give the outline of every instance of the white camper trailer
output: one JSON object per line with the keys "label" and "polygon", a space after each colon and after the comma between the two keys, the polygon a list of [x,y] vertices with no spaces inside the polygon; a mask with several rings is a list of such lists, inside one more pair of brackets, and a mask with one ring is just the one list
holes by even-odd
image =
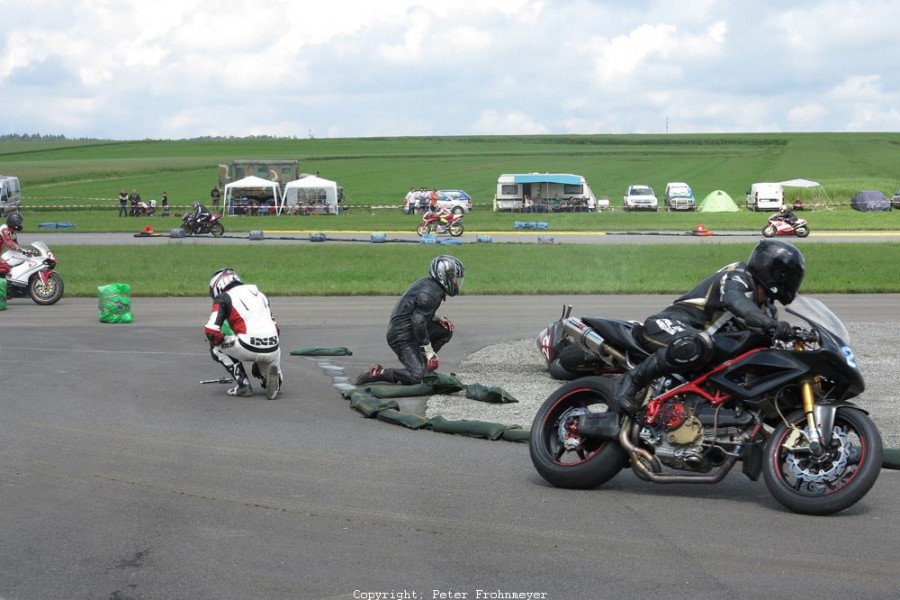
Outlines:
{"label": "white camper trailer", "polygon": [[494,200],[494,211],[548,212],[553,211],[591,211],[598,208],[598,202],[590,187],[583,176],[572,174],[544,173],[531,173],[529,174],[503,174],[498,178],[496,194]]}

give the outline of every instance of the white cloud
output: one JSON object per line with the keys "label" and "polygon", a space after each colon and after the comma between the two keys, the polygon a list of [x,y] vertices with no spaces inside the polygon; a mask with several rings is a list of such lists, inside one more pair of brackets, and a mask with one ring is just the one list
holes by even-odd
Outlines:
{"label": "white cloud", "polygon": [[893,62],[900,53],[900,40],[892,30],[900,19],[900,4],[876,0],[736,3],[719,0],[566,1],[509,0],[475,3],[468,0],[382,0],[374,4],[335,0],[316,4],[286,0],[168,0],[121,2],[98,0],[1,2],[5,21],[17,24],[0,32],[0,133],[40,133],[125,139],[249,134],[338,136],[521,133],[620,133],[667,130],[675,132],[898,130],[900,79]]}

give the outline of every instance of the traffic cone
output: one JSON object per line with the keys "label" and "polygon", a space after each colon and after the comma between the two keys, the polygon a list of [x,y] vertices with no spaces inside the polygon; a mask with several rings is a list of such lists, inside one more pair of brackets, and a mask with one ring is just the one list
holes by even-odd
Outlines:
{"label": "traffic cone", "polygon": [[713,235],[713,232],[707,230],[703,224],[698,224],[695,228],[693,232],[694,235],[702,236],[706,236]]}

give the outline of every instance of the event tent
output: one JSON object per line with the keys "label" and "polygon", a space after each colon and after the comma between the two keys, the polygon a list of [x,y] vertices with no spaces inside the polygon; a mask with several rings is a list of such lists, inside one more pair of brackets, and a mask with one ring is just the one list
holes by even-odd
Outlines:
{"label": "event tent", "polygon": [[339,194],[336,182],[312,175],[308,175],[287,183],[284,187],[283,200],[283,206],[285,210],[304,209],[308,211],[312,210],[329,214],[338,214],[338,202]]}
{"label": "event tent", "polygon": [[715,190],[707,195],[700,203],[697,208],[697,212],[738,212],[739,208],[732,199],[729,194],[722,190]]}
{"label": "event tent", "polygon": [[[812,189],[811,195],[814,197],[808,199],[811,200],[810,209],[820,208],[833,209],[831,201],[821,184],[814,181],[799,178],[780,182],[781,188],[789,188]],[[785,204],[787,204],[788,199],[785,193]]]}
{"label": "event tent", "polygon": [[280,188],[278,182],[268,180],[254,176],[249,176],[242,179],[229,183],[225,185],[223,205],[226,214],[233,214],[233,208],[236,203],[235,199],[242,196],[246,196],[248,192],[257,192],[253,196],[257,197],[261,195],[266,196],[271,195],[275,202],[276,209],[280,214],[283,203],[281,197]]}

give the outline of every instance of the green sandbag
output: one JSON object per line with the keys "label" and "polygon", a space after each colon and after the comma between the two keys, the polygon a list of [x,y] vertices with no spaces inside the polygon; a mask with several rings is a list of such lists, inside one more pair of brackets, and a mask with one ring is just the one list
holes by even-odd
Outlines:
{"label": "green sandbag", "polygon": [[895,448],[893,449],[884,449],[883,454],[883,468],[892,469],[900,469],[900,449]]}
{"label": "green sandbag", "polygon": [[292,355],[317,356],[349,356],[353,354],[347,347],[332,347],[310,346],[297,348],[289,353]]}
{"label": "green sandbag", "polygon": [[510,426],[505,429],[502,435],[503,440],[515,442],[528,442],[530,439],[530,429],[525,429],[518,425]]}
{"label": "green sandbag", "polygon": [[5,278],[0,279],[0,310],[7,310],[7,283]]}
{"label": "green sandbag", "polygon": [[465,435],[486,438],[492,440],[500,439],[507,427],[503,424],[468,420],[448,420],[439,415],[430,419],[430,425],[433,430],[438,432]]}
{"label": "green sandbag", "polygon": [[98,314],[100,322],[109,323],[133,323],[133,314],[131,309],[130,288],[129,284],[117,283],[102,286],[98,286]]}
{"label": "green sandbag", "polygon": [[383,400],[367,394],[357,394],[351,400],[351,408],[370,418],[376,416],[380,412],[387,409],[398,409],[399,406],[395,400]]}
{"label": "green sandbag", "polygon": [[411,429],[419,429],[424,427],[429,424],[429,419],[413,413],[403,412],[392,408],[388,408],[377,412],[376,419],[383,421],[404,426]]}
{"label": "green sandbag", "polygon": [[466,393],[466,397],[470,399],[491,403],[516,403],[519,401],[513,397],[506,391],[500,387],[496,386],[487,386],[480,384],[469,384],[465,386]]}
{"label": "green sandbag", "polygon": [[372,395],[381,398],[392,398],[405,397],[424,396],[433,394],[433,386],[425,383],[410,385],[393,384],[385,383],[383,384],[369,385],[361,389],[365,390]]}

